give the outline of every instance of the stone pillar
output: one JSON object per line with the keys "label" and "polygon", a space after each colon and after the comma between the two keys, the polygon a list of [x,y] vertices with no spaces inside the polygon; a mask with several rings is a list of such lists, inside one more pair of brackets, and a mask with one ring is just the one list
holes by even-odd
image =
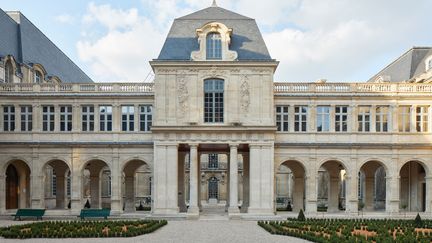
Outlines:
{"label": "stone pillar", "polygon": [[305,179],[306,189],[306,199],[305,212],[310,214],[311,213],[316,213],[317,211],[317,186],[318,172],[312,169],[310,170],[309,170],[308,174]]}
{"label": "stone pillar", "polygon": [[[26,208],[29,206],[32,208],[44,208],[44,181],[43,179],[44,177],[43,171],[40,167],[40,163],[38,155],[40,154],[37,148],[33,148],[33,152],[31,168],[31,172],[35,172],[30,174],[30,187],[27,186],[26,180],[28,179],[26,173],[20,173],[19,186],[20,184],[19,201],[19,208]],[[30,205],[25,205],[28,204],[26,195],[28,195],[30,189]],[[26,171],[22,167],[22,172]]]}
{"label": "stone pillar", "polygon": [[82,187],[82,172],[80,169],[80,161],[78,156],[78,152],[73,149],[71,171],[71,213],[75,214],[79,214],[80,210],[83,208],[82,195],[83,188]]}
{"label": "stone pillar", "polygon": [[178,160],[178,147],[177,143],[169,142],[155,142],[154,149],[154,182],[153,186],[154,192],[154,201],[152,211],[155,214],[166,215],[179,213],[178,202]]}
{"label": "stone pillar", "polygon": [[6,210],[6,179],[5,172],[2,171],[2,173],[0,173],[0,214],[4,214]]}
{"label": "stone pillar", "polygon": [[[119,214],[123,211],[122,198],[121,190],[122,186],[122,173],[119,160],[118,148],[114,148],[112,154],[112,163],[110,167],[111,185],[111,213],[114,214]],[[135,185],[133,184],[133,189]]]}
{"label": "stone pillar", "polygon": [[188,214],[194,215],[198,215],[199,214],[198,201],[198,192],[199,182],[198,165],[199,167],[198,160],[198,145],[196,144],[190,144],[190,192],[189,190],[190,195]]}
{"label": "stone pillar", "polygon": [[247,213],[247,209],[249,205],[249,179],[250,168],[249,163],[250,165],[249,158],[249,153],[244,153],[243,156],[243,203],[241,207],[241,212],[243,213]]}
{"label": "stone pillar", "polygon": [[293,211],[299,212],[301,210],[299,209],[304,209],[304,181],[305,181],[303,177],[295,177],[294,179],[294,183],[293,198]]}
{"label": "stone pillar", "polygon": [[346,184],[346,211],[350,213],[358,213],[358,173],[353,173],[351,177],[351,175],[347,175],[345,176]]}
{"label": "stone pillar", "polygon": [[410,132],[416,132],[416,106],[414,105],[410,107]]}
{"label": "stone pillar", "polygon": [[185,196],[185,181],[184,183],[185,177],[185,158],[186,154],[183,152],[179,152],[178,163],[179,163],[178,176],[178,200],[179,208],[180,212],[187,212],[186,200]]}
{"label": "stone pillar", "polygon": [[230,144],[230,149],[229,166],[230,164],[229,171],[230,176],[229,185],[230,189],[229,190],[229,205],[228,211],[230,214],[234,213],[239,213],[238,202],[238,144]]}
{"label": "stone pillar", "polygon": [[72,132],[77,132],[81,130],[81,106],[78,104],[74,103],[74,104],[72,107]]}
{"label": "stone pillar", "polygon": [[398,175],[389,175],[391,176],[386,176],[386,212],[391,213],[398,213],[400,210],[400,176]]}
{"label": "stone pillar", "polygon": [[125,207],[124,211],[127,212],[135,212],[135,179],[134,175],[126,175],[125,178]]}
{"label": "stone pillar", "polygon": [[101,207],[100,202],[100,195],[101,197],[100,190],[100,182],[99,171],[91,171],[90,174],[90,189],[91,203],[90,201],[91,208],[99,208]]}
{"label": "stone pillar", "polygon": [[[56,186],[57,190],[56,195],[56,208],[59,209],[65,209],[65,206],[67,206],[67,204],[65,204],[65,180],[64,171],[60,171],[58,174],[56,170],[56,180],[57,184]],[[61,172],[63,173],[60,173]]]}
{"label": "stone pillar", "polygon": [[372,105],[370,108],[370,132],[376,132],[376,105]]}
{"label": "stone pillar", "polygon": [[428,213],[432,212],[432,177],[430,176],[426,176],[425,178],[426,186],[426,190],[425,201],[426,203],[425,208],[425,212],[429,212]]}
{"label": "stone pillar", "polygon": [[340,179],[339,177],[335,177],[331,175],[333,173],[329,173],[330,175],[330,184],[328,194],[329,192],[328,199],[328,212],[336,212],[340,209],[338,209],[339,199],[339,185]]}
{"label": "stone pillar", "polygon": [[374,177],[369,176],[371,175],[366,175],[365,178],[365,209],[369,211],[372,211],[374,208]]}
{"label": "stone pillar", "polygon": [[21,106],[17,105],[13,106],[15,107],[15,130],[13,130],[17,132],[21,131]]}
{"label": "stone pillar", "polygon": [[275,208],[274,207],[274,166],[273,155],[274,157],[273,145],[265,144],[260,145],[254,144],[250,144],[250,188],[249,199],[250,205],[248,209],[248,214],[274,215]]}
{"label": "stone pillar", "polygon": [[55,104],[54,107],[54,132],[59,132],[60,130],[60,108],[58,104]]}

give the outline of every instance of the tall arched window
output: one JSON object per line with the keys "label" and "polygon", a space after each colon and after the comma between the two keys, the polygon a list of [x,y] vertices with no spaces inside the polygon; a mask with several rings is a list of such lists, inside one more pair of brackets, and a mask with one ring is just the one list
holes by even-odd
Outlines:
{"label": "tall arched window", "polygon": [[13,68],[12,64],[10,60],[7,60],[5,64],[5,82],[8,83],[12,83],[13,81]]}
{"label": "tall arched window", "polygon": [[222,50],[221,35],[218,33],[216,33],[212,32],[207,35],[206,42],[206,55],[207,59],[217,60],[221,60],[222,58]]}
{"label": "tall arched window", "polygon": [[204,123],[219,123],[223,122],[224,106],[224,80],[218,79],[209,79],[204,81]]}

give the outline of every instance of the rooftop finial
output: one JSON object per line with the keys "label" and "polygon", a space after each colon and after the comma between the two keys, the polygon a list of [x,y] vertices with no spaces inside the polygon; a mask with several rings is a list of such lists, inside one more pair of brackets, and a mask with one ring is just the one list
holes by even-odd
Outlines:
{"label": "rooftop finial", "polygon": [[216,0],[213,0],[212,6],[210,7],[217,7],[217,5]]}

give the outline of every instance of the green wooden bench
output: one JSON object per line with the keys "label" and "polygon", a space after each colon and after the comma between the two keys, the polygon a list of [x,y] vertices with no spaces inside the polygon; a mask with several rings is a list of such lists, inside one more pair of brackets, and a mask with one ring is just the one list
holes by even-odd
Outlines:
{"label": "green wooden bench", "polygon": [[110,216],[110,209],[82,209],[79,216],[78,217],[82,219],[90,217],[102,217],[105,219],[107,219],[108,216]]}
{"label": "green wooden bench", "polygon": [[44,215],[45,211],[45,209],[18,209],[15,215],[13,215],[15,221],[18,217],[18,219],[21,220],[21,217],[35,217],[42,220],[42,216]]}

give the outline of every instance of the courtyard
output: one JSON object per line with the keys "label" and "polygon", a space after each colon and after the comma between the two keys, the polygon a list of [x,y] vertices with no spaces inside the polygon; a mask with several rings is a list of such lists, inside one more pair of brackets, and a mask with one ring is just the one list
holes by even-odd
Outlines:
{"label": "courtyard", "polygon": [[[169,221],[167,225],[156,231],[150,234],[140,236],[131,238],[109,238],[57,239],[29,239],[25,240],[7,239],[0,239],[1,243],[18,242],[31,242],[40,243],[61,241],[65,243],[80,242],[91,242],[95,243],[104,242],[114,242],[118,243],[123,242],[162,242],[166,243],[171,242],[219,242],[275,242],[308,242],[304,240],[290,237],[270,234],[257,225],[256,221],[213,219],[209,218],[201,220],[189,220]],[[17,224],[22,224],[29,223],[32,221],[17,221],[2,219],[0,221],[0,227]]]}

